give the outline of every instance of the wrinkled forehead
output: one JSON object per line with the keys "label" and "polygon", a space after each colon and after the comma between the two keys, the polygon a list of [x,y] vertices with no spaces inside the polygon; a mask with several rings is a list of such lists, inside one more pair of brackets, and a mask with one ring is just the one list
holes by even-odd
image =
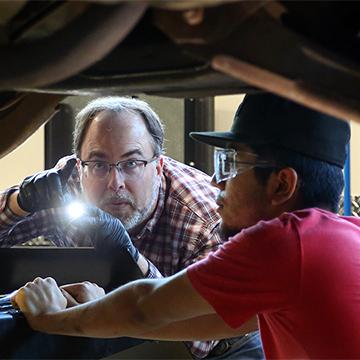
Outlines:
{"label": "wrinkled forehead", "polygon": [[153,151],[153,145],[152,138],[147,129],[142,118],[139,114],[125,111],[118,113],[105,111],[98,114],[91,123],[84,137],[80,151],[82,157],[88,157],[90,153],[94,152],[98,154],[102,153],[108,157],[114,156],[118,159],[131,152],[137,151],[145,156],[151,156]]}
{"label": "wrinkled forehead", "polygon": [[117,137],[119,141],[125,141],[128,139],[133,139],[146,142],[151,142],[152,138],[147,128],[143,118],[140,114],[134,111],[123,110],[119,112],[109,111],[103,111],[97,114],[92,121],[89,127],[89,131],[113,137]]}

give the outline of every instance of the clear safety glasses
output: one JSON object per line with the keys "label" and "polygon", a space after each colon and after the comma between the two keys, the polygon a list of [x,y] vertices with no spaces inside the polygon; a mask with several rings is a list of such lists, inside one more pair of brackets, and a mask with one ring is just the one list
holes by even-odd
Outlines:
{"label": "clear safety glasses", "polygon": [[[215,149],[214,156],[214,160],[215,180],[218,184],[222,182],[233,178],[255,167],[268,168],[274,167],[274,165],[267,161],[262,161],[257,159],[257,155],[252,153],[246,152],[238,152],[234,149]],[[246,161],[240,160],[242,158],[246,158]]]}

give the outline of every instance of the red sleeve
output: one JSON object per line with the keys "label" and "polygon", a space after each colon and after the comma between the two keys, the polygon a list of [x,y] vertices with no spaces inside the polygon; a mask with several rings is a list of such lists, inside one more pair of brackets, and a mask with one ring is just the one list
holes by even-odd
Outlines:
{"label": "red sleeve", "polygon": [[189,267],[187,273],[192,284],[196,291],[207,301],[229,326],[236,328],[253,316],[259,313],[277,310],[288,306],[295,301],[298,295],[300,279],[300,264],[301,260],[299,238],[295,223],[286,219],[277,219],[267,222],[261,222],[254,226],[243,231],[228,241],[217,251],[211,254],[204,260]]}

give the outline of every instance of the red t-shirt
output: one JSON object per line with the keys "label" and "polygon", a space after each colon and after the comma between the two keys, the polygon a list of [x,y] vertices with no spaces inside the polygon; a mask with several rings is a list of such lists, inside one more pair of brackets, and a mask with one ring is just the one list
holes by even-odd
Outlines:
{"label": "red t-shirt", "polygon": [[271,221],[263,221],[250,228],[243,230],[206,259],[189,267],[187,273],[194,287],[202,297],[206,299],[229,326],[236,328],[257,313],[265,355],[269,358],[338,358],[360,358],[360,218],[343,217],[318,209],[308,209],[290,213],[286,213]]}

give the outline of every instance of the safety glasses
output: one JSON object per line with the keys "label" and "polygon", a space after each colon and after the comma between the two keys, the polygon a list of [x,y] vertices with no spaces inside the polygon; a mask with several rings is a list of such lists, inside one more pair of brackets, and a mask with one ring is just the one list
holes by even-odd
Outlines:
{"label": "safety glasses", "polygon": [[[234,149],[215,149],[214,156],[214,161],[215,179],[216,183],[220,183],[233,178],[255,167],[268,168],[274,167],[274,165],[267,161],[262,161],[257,159],[257,155],[252,153],[246,152],[238,152]],[[241,158],[246,158],[246,161],[241,160]]]}

